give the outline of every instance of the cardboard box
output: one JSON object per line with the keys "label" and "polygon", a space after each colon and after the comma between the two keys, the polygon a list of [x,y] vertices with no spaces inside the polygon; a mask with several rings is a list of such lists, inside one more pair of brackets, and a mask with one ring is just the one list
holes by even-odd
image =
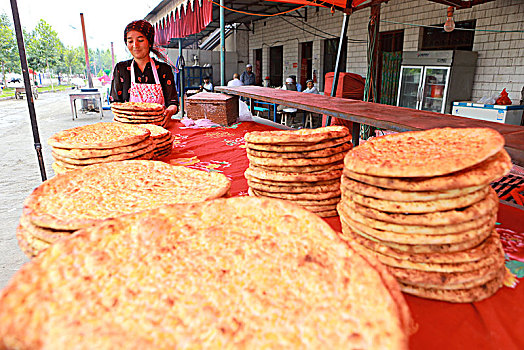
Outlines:
{"label": "cardboard box", "polygon": [[238,118],[239,110],[238,96],[234,96],[218,93],[201,92],[199,93],[187,98],[186,108],[188,117],[194,120],[206,118],[220,125],[228,126],[236,122]]}

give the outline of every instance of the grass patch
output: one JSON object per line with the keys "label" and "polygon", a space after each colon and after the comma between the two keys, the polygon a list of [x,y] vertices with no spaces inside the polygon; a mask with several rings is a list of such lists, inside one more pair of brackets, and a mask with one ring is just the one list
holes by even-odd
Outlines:
{"label": "grass patch", "polygon": [[[68,90],[72,88],[72,85],[56,85],[53,87],[51,86],[37,87],[39,93],[50,91],[61,91]],[[0,98],[9,97],[14,97],[15,95],[15,88],[7,87],[3,89],[2,89],[0,93]]]}

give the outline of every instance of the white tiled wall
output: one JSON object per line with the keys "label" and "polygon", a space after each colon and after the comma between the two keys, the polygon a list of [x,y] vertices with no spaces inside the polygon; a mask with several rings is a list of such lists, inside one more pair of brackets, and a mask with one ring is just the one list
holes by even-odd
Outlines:
{"label": "white tiled wall", "polygon": [[[269,66],[268,61],[269,47],[284,45],[284,77],[293,74],[299,76],[299,67],[293,69],[293,63],[298,63],[300,42],[313,41],[313,68],[322,77],[323,48],[322,41],[326,38],[339,37],[342,24],[342,13],[336,11],[333,15],[327,8],[317,11],[310,7],[307,16],[307,24],[320,30],[320,32],[291,17],[277,17],[255,22],[254,33],[250,33],[249,40],[250,56],[255,48],[263,48],[264,76],[268,75]],[[500,33],[485,31],[476,31],[473,50],[478,52],[478,58],[472,99],[477,100],[482,96],[495,94],[506,88],[515,104],[519,102],[524,84],[524,32]],[[454,16],[455,21],[476,19],[476,30],[517,30],[524,31],[524,0],[496,0],[482,5],[477,5],[470,9],[456,10]],[[391,0],[381,6],[381,20],[414,24],[431,25],[444,23],[446,15],[446,6],[425,0]],[[366,44],[348,42],[347,71],[365,76],[367,64],[366,53]],[[380,22],[380,31],[404,29],[404,51],[418,51],[421,27],[404,24]],[[348,32],[349,39],[367,40],[367,28],[370,10],[365,9],[351,14]],[[294,23],[298,28],[289,24],[285,20]]]}

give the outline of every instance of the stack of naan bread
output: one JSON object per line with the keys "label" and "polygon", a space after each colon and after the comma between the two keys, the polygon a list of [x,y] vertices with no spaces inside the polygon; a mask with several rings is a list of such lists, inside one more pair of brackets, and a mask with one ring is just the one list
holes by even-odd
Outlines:
{"label": "stack of naan bread", "polygon": [[155,145],[150,136],[151,132],[147,129],[139,126],[129,125],[117,123],[105,123],[101,122],[65,130],[57,133],[48,139],[48,144],[52,146],[52,154],[55,161],[52,166],[56,174],[64,173],[71,170],[85,167],[94,164],[133,159],[151,159],[154,155]]}
{"label": "stack of naan bread", "polygon": [[373,253],[390,271],[398,280],[403,291],[423,297],[454,302],[472,302],[486,298],[493,294],[501,287],[505,271],[504,264],[504,255],[499,237],[494,229],[498,206],[498,197],[489,184],[509,172],[511,168],[511,159],[503,148],[504,139],[497,131],[485,128],[473,128],[457,129],[445,128],[425,131],[400,133],[372,139],[347,153],[342,181],[342,199],[338,206],[344,234],[359,243],[362,250]]}
{"label": "stack of naan bread", "polygon": [[29,256],[34,256],[61,238],[68,237],[76,231],[97,223],[105,219],[173,203],[190,203],[219,198],[228,194],[230,182],[224,174],[213,172],[206,172],[167,164],[162,162],[142,160],[129,160],[119,162],[103,163],[57,175],[36,188],[26,200],[17,233],[20,247]]}
{"label": "stack of naan bread", "polygon": [[56,243],[18,271],[0,295],[0,349],[71,349],[174,349],[178,348],[205,349],[366,349],[407,349],[411,320],[407,306],[395,280],[376,259],[349,246],[319,217],[290,203],[264,198],[237,197],[190,204],[171,205],[107,220]]}
{"label": "stack of naan bread", "polygon": [[174,137],[169,130],[157,125],[149,124],[141,124],[140,127],[146,128],[151,132],[150,137],[152,140],[155,147],[153,151],[153,159],[159,159],[168,156],[172,151],[173,147]]}
{"label": "stack of naan bread", "polygon": [[114,116],[114,120],[121,123],[132,124],[152,124],[165,127],[168,124],[169,120],[164,114],[165,109],[163,105],[155,103],[137,102],[115,102],[111,104],[111,110]]}
{"label": "stack of naan bread", "polygon": [[253,132],[245,134],[247,153],[250,164],[245,173],[248,182],[250,195],[284,199],[298,204],[322,217],[337,216],[336,206],[340,199],[340,177],[342,172],[344,155],[352,148],[348,129],[342,126],[331,126],[317,129],[306,129],[290,131],[275,131]]}

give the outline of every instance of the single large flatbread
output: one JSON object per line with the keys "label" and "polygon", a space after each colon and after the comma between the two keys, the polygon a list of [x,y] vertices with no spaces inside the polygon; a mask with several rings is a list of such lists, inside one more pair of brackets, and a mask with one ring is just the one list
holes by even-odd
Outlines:
{"label": "single large flatbread", "polygon": [[483,217],[497,210],[499,202],[498,196],[494,190],[490,188],[487,196],[483,199],[469,206],[463,208],[419,214],[392,213],[386,212],[361,205],[351,200],[345,198],[344,203],[349,209],[357,212],[360,214],[370,218],[400,225],[425,225],[429,226],[452,225],[461,223],[473,220],[477,218]]}
{"label": "single large flatbread", "polygon": [[484,199],[489,192],[490,186],[486,186],[479,190],[459,197],[447,199],[442,199],[431,201],[415,201],[411,202],[391,201],[364,196],[350,191],[344,191],[343,195],[349,199],[364,206],[387,212],[398,213],[426,213],[449,210],[466,207],[483,199]]}
{"label": "single large flatbread", "polygon": [[42,348],[57,349],[79,348],[104,349],[242,348],[251,349],[274,348],[318,348],[335,349],[362,348],[407,349],[411,321],[408,308],[392,276],[372,257],[356,250],[341,239],[321,218],[284,201],[243,197],[183,205],[174,205],[124,216],[81,231],[69,239],[61,240],[18,271],[0,295],[0,347],[30,349]]}
{"label": "single large flatbread", "polygon": [[472,239],[462,242],[458,242],[443,244],[405,244],[380,240],[359,230],[355,227],[351,227],[341,220],[342,230],[343,235],[351,239],[358,235],[386,246],[400,251],[412,254],[429,253],[431,254],[436,253],[446,253],[462,251],[478,246],[480,244],[489,237],[493,233],[490,231],[483,232],[478,232],[478,235]]}
{"label": "single large flatbread", "polygon": [[[312,187],[321,186],[329,186],[336,185],[340,188],[340,180],[336,179],[323,181],[311,182],[305,182],[301,181],[297,182],[285,182],[268,180],[260,179],[245,174],[246,179],[251,182],[254,182],[268,186],[291,187],[303,187],[314,186]],[[284,192],[286,191],[281,191]]]}
{"label": "single large flatbread", "polygon": [[150,130],[136,126],[117,123],[111,123],[101,122],[97,123],[68,129],[57,133],[48,139],[48,144],[54,147],[72,149],[72,148],[85,149],[105,149],[118,147],[132,145],[149,138],[150,134]]}
{"label": "single large flatbread", "polygon": [[313,182],[324,181],[328,180],[339,179],[342,173],[342,170],[329,170],[320,172],[308,173],[291,173],[268,170],[258,167],[251,165],[245,171],[245,177],[254,177],[260,179],[275,181],[290,182],[304,181],[305,182]]}
{"label": "single large flatbread", "polygon": [[317,193],[310,193],[306,192],[300,193],[294,193],[272,192],[267,192],[262,190],[252,189],[257,196],[261,196],[277,198],[291,200],[323,200],[333,198],[340,198],[341,193],[339,189],[336,189],[332,191],[328,191]]}
{"label": "single large flatbread", "polygon": [[511,158],[503,148],[493,156],[478,164],[455,173],[434,177],[409,178],[381,177],[361,174],[345,169],[344,174],[348,177],[361,182],[380,187],[405,191],[444,191],[474,186],[480,186],[489,184],[509,173],[512,167]]}
{"label": "single large flatbread", "polygon": [[346,152],[352,148],[352,143],[345,143],[334,147],[331,147],[313,151],[301,152],[275,152],[261,151],[254,149],[247,148],[246,150],[247,154],[255,157],[264,158],[277,158],[294,159],[301,158],[299,159],[310,158],[322,158],[332,156],[336,154],[342,153]]}
{"label": "single large flatbread", "polygon": [[315,143],[283,144],[272,144],[252,143],[246,142],[247,148],[251,150],[263,151],[270,152],[308,152],[320,150],[338,146],[343,145],[349,143],[351,144],[351,135],[325,140]]}
{"label": "single large flatbread", "polygon": [[150,145],[152,141],[149,139],[147,139],[132,145],[112,148],[104,149],[71,149],[59,148],[53,147],[52,151],[56,154],[63,157],[69,158],[82,159],[98,157],[102,157],[125,153],[132,152],[145,148]]}
{"label": "single large flatbread", "polygon": [[[340,200],[340,197],[332,197],[334,198],[322,199],[294,199],[292,203],[297,204],[303,206],[315,206],[334,205],[338,204]],[[251,189],[253,188],[248,188],[248,194],[251,196],[264,196],[258,194],[258,191]]]}
{"label": "single large flatbread", "polygon": [[378,187],[361,182],[355,181],[343,175],[341,178],[341,188],[345,189],[346,188],[350,191],[366,196],[381,199],[404,202],[417,201],[430,201],[444,199],[454,198],[477,191],[485,187],[487,185],[474,186],[443,191],[419,191],[417,192],[411,191],[391,190]]}
{"label": "single large flatbread", "polygon": [[142,127],[148,129],[151,133],[150,137],[154,139],[155,139],[156,142],[158,139],[165,139],[171,138],[173,137],[170,131],[160,126],[152,124],[145,124],[140,127]]}
{"label": "single large flatbread", "polygon": [[113,108],[112,111],[113,115],[117,115],[128,118],[133,119],[137,119],[155,117],[159,117],[164,115],[164,111],[162,110],[151,112],[144,112],[128,111],[124,111],[116,109]]}
{"label": "single large flatbread", "polygon": [[130,152],[118,154],[115,154],[103,157],[95,157],[82,159],[70,158],[61,156],[54,152],[52,152],[53,157],[57,160],[67,163],[77,165],[88,165],[100,163],[104,163],[123,160],[132,159],[142,156],[145,154],[151,153],[155,149],[155,145],[150,141],[147,147]]}
{"label": "single large flatbread", "polygon": [[245,141],[249,143],[262,144],[288,144],[292,143],[309,144],[318,143],[330,139],[344,137],[349,134],[349,130],[343,126],[329,126],[313,129],[308,129],[276,131],[255,131],[247,133],[244,136]]}
{"label": "single large flatbread", "polygon": [[187,203],[203,201],[222,197],[229,191],[230,181],[222,173],[200,171],[184,167],[174,166],[161,162],[151,161],[133,160],[92,165],[87,167],[56,176],[37,187],[25,202],[26,214],[34,225],[62,230],[74,230],[85,227],[104,219],[138,211],[153,208],[172,203]]}
{"label": "single large flatbread", "polygon": [[129,118],[115,114],[114,116],[114,120],[122,123],[141,124],[151,123],[152,124],[162,122],[163,122],[165,117],[161,116],[154,118],[146,118],[142,119],[134,118]]}
{"label": "single large flatbread", "polygon": [[164,109],[163,105],[155,103],[137,102],[115,102],[111,104],[111,108],[117,110],[143,112],[159,111]]}
{"label": "single large flatbread", "polygon": [[400,287],[403,292],[415,295],[420,297],[445,301],[456,303],[470,303],[479,301],[488,298],[497,292],[503,285],[504,273],[504,269],[501,269],[495,278],[479,286],[465,289],[451,290],[431,288],[426,288],[400,283]]}
{"label": "single large flatbread", "polygon": [[416,131],[393,134],[374,138],[348,152],[345,159],[345,165],[350,171],[362,174],[386,177],[423,177],[438,176],[453,173],[470,167],[480,163],[500,151],[504,145],[504,137],[494,129],[484,128],[443,128],[423,131]]}
{"label": "single large flatbread", "polygon": [[23,213],[20,218],[19,225],[27,232],[32,236],[41,240],[48,243],[54,243],[60,239],[70,237],[75,231],[54,230],[47,228],[37,226],[32,223],[27,216]]}
{"label": "single large flatbread", "polygon": [[260,166],[306,166],[323,165],[338,162],[343,160],[345,153],[341,152],[331,156],[319,158],[281,158],[277,156],[276,158],[263,158],[257,157],[247,154],[249,161],[254,164]]}
{"label": "single large flatbread", "polygon": [[[72,170],[80,169],[94,164],[73,164],[66,161],[60,160],[55,158],[55,162],[53,163],[56,167],[56,171],[57,169],[59,174],[60,173],[66,172]],[[144,153],[138,156],[137,156],[126,160],[149,160],[153,159],[154,153],[154,151],[149,151],[151,152]],[[106,162],[99,162],[95,164],[108,163]],[[52,168],[55,169],[55,167]],[[61,158],[64,159],[66,158]]]}
{"label": "single large flatbread", "polygon": [[346,201],[341,201],[339,205],[339,211],[343,212],[345,217],[348,217],[357,222],[374,229],[382,230],[405,234],[450,234],[470,230],[479,227],[492,220],[496,215],[496,211],[493,211],[487,215],[470,220],[455,224],[427,226],[425,225],[401,225],[369,218],[351,209],[351,207],[347,205]]}

